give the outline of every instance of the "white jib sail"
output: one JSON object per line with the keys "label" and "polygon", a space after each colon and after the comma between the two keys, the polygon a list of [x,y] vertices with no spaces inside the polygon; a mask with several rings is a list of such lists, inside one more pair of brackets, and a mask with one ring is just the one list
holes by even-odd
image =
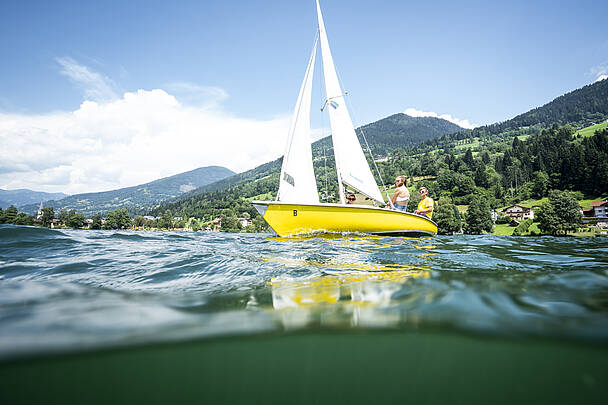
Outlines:
{"label": "white jib sail", "polygon": [[363,153],[361,146],[357,138],[339,83],[328,42],[320,6],[317,0],[318,21],[326,90],[326,107],[329,111],[330,122],[334,152],[339,179],[345,184],[373,199],[384,204],[383,198]]}
{"label": "white jib sail", "polygon": [[312,204],[319,203],[317,188],[313,167],[310,136],[310,115],[312,83],[317,43],[316,39],[314,46],[295,107],[282,166],[279,188],[277,196],[277,201],[293,203],[308,203]]}

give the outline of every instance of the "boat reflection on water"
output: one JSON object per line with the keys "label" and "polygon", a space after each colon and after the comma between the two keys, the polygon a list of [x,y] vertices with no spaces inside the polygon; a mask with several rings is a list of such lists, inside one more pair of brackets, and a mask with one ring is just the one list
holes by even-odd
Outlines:
{"label": "boat reflection on water", "polygon": [[321,328],[337,328],[396,327],[404,323],[415,323],[416,315],[410,314],[408,309],[433,300],[433,290],[413,286],[415,280],[431,279],[431,267],[438,253],[429,238],[390,238],[365,235],[327,235],[322,238],[316,236],[269,239],[280,247],[281,257],[267,257],[261,260],[285,267],[285,273],[268,281],[272,297],[272,316],[286,329],[302,329],[317,326]]}
{"label": "boat reflection on water", "polygon": [[273,278],[269,283],[272,288],[272,303],[276,314],[286,329],[300,328],[316,325],[327,327],[394,327],[405,319],[398,302],[393,299],[393,295],[402,289],[411,280],[419,278],[429,278],[431,274],[430,270],[417,267],[390,265],[378,265],[372,270],[348,271],[341,274],[329,274],[303,279],[283,277]]}

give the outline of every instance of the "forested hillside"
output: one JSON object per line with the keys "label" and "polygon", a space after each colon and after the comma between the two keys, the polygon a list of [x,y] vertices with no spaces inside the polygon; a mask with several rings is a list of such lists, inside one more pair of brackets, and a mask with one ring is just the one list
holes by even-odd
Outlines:
{"label": "forested hillside", "polygon": [[543,128],[547,128],[555,124],[560,126],[570,124],[575,127],[585,126],[608,119],[608,80],[603,80],[565,94],[542,106],[526,112],[506,121],[476,128],[472,130],[466,130],[431,139],[419,144],[415,151],[422,152],[442,148],[451,147],[468,142],[474,142],[481,143],[487,146],[511,139],[517,135],[527,135],[537,133]]}
{"label": "forested hillside", "polygon": [[[446,120],[432,117],[412,117],[402,113],[398,113],[356,129],[356,132],[362,145],[366,144],[361,134],[364,134],[375,157],[385,156],[396,148],[401,148],[413,146],[425,141],[431,140],[446,134],[454,133],[463,130],[463,128]],[[328,153],[333,155],[333,151],[331,137],[326,137],[312,144],[313,152],[313,156],[319,157],[323,156],[323,148]]]}
{"label": "forested hillside", "polygon": [[[542,198],[552,189],[573,190],[594,198],[608,193],[608,130],[600,130],[590,137],[575,136],[575,127],[583,125],[589,120],[600,121],[608,119],[608,79],[564,95],[549,103],[505,122],[428,139],[418,143],[405,131],[400,134],[390,126],[400,115],[388,117],[383,124],[370,124],[366,136],[375,151],[390,150],[378,163],[380,176],[372,169],[379,185],[390,185],[396,175],[406,174],[410,179],[426,177],[415,185],[425,184],[431,191],[431,195],[443,202],[466,205],[473,199],[481,197],[490,207],[498,207],[524,200],[531,197]],[[153,212],[159,214],[168,210],[177,215],[205,218],[240,216],[245,212],[252,216],[258,216],[249,201],[253,199],[273,199],[276,192],[281,159],[254,170],[209,186],[206,193],[188,195],[185,199],[160,206]],[[330,142],[325,139],[313,144],[315,176],[322,201],[337,201],[337,184]]]}
{"label": "forested hillside", "polygon": [[[208,166],[136,186],[103,192],[76,194],[60,200],[50,201],[44,205],[53,207],[56,212],[62,209],[69,210],[74,210],[87,216],[102,213],[119,208],[125,208],[132,214],[139,214],[144,213],[163,201],[170,199],[203,185],[215,182],[235,174],[230,169],[217,166]],[[23,206],[23,211],[31,214],[36,212],[38,205]]]}

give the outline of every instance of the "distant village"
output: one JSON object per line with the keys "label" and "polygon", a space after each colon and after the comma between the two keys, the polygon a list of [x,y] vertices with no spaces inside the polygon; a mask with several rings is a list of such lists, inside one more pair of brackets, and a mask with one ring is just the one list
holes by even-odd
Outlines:
{"label": "distant village", "polygon": [[[121,229],[144,230],[162,230],[185,231],[194,232],[198,231],[211,232],[219,232],[226,229],[222,227],[222,221],[227,221],[227,218],[216,218],[209,221],[205,221],[195,218],[187,218],[176,216],[169,217],[149,216],[136,216],[133,218],[128,217],[128,221],[124,215],[125,209],[123,215],[125,221],[117,227],[109,225],[108,217],[113,213],[119,210],[109,212],[107,216],[98,216],[99,226],[95,227],[95,217],[91,218],[83,218],[82,225],[74,228],[83,229]],[[253,220],[248,217],[238,217],[231,220],[232,228],[237,228],[237,230],[246,231],[252,228],[253,224]],[[62,217],[61,212],[57,218],[53,217],[48,224],[50,228],[60,228],[64,227],[73,228]],[[35,225],[43,225],[45,208],[42,201],[36,215],[33,221]],[[66,211],[69,219],[70,211]],[[129,220],[130,226],[126,226]]]}
{"label": "distant village", "polygon": [[[235,218],[229,217],[223,217],[206,220],[195,218],[186,218],[179,216],[171,216],[168,212],[161,216],[136,216],[132,218],[124,208],[108,212],[105,216],[96,215],[91,218],[86,218],[72,210],[61,210],[56,218],[52,207],[46,207],[41,203],[36,215],[23,222],[19,223],[18,218],[25,218],[25,214],[21,213],[17,214],[16,208],[12,207],[0,212],[2,219],[1,223],[14,223],[28,225],[46,226],[52,228],[103,229],[156,230],[166,230],[196,232],[258,232],[264,230],[261,225],[263,220],[257,223],[245,213],[242,217]],[[491,219],[496,224],[505,224],[512,227],[518,227],[525,221],[532,222],[535,217],[535,212],[540,206],[528,206],[520,204],[514,204],[499,210],[491,209]],[[608,228],[608,200],[590,202],[590,208],[586,209],[580,208],[581,221],[580,226],[583,228],[593,226],[600,228],[600,234],[607,234],[604,230]]]}
{"label": "distant village", "polygon": [[[534,219],[534,212],[535,208],[539,208],[539,206],[528,207],[518,204],[514,204],[508,207],[507,207],[500,211],[496,210],[492,210],[492,218],[495,223],[501,214],[509,218],[513,223],[513,225],[517,225],[521,222],[528,219]],[[591,202],[591,207],[588,209],[581,209],[580,211],[583,218],[581,223],[586,224],[586,218],[603,218],[607,217],[608,201],[598,201],[596,202]],[[606,227],[606,222],[597,222],[597,226]]]}

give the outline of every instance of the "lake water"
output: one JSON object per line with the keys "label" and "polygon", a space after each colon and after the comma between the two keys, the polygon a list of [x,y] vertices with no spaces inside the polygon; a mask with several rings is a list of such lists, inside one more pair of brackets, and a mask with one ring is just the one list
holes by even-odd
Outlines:
{"label": "lake water", "polygon": [[[491,236],[441,236],[420,239],[360,236],[318,237],[287,239],[258,234],[54,230],[0,224],[0,403],[66,403],[72,394],[85,403],[174,401],[178,397],[228,403],[322,403],[398,401],[399,395],[425,403],[470,402],[563,402],[606,398],[608,380],[608,238],[501,237]],[[104,388],[110,383],[118,388],[109,392]],[[78,389],[66,381],[78,381]]]}

